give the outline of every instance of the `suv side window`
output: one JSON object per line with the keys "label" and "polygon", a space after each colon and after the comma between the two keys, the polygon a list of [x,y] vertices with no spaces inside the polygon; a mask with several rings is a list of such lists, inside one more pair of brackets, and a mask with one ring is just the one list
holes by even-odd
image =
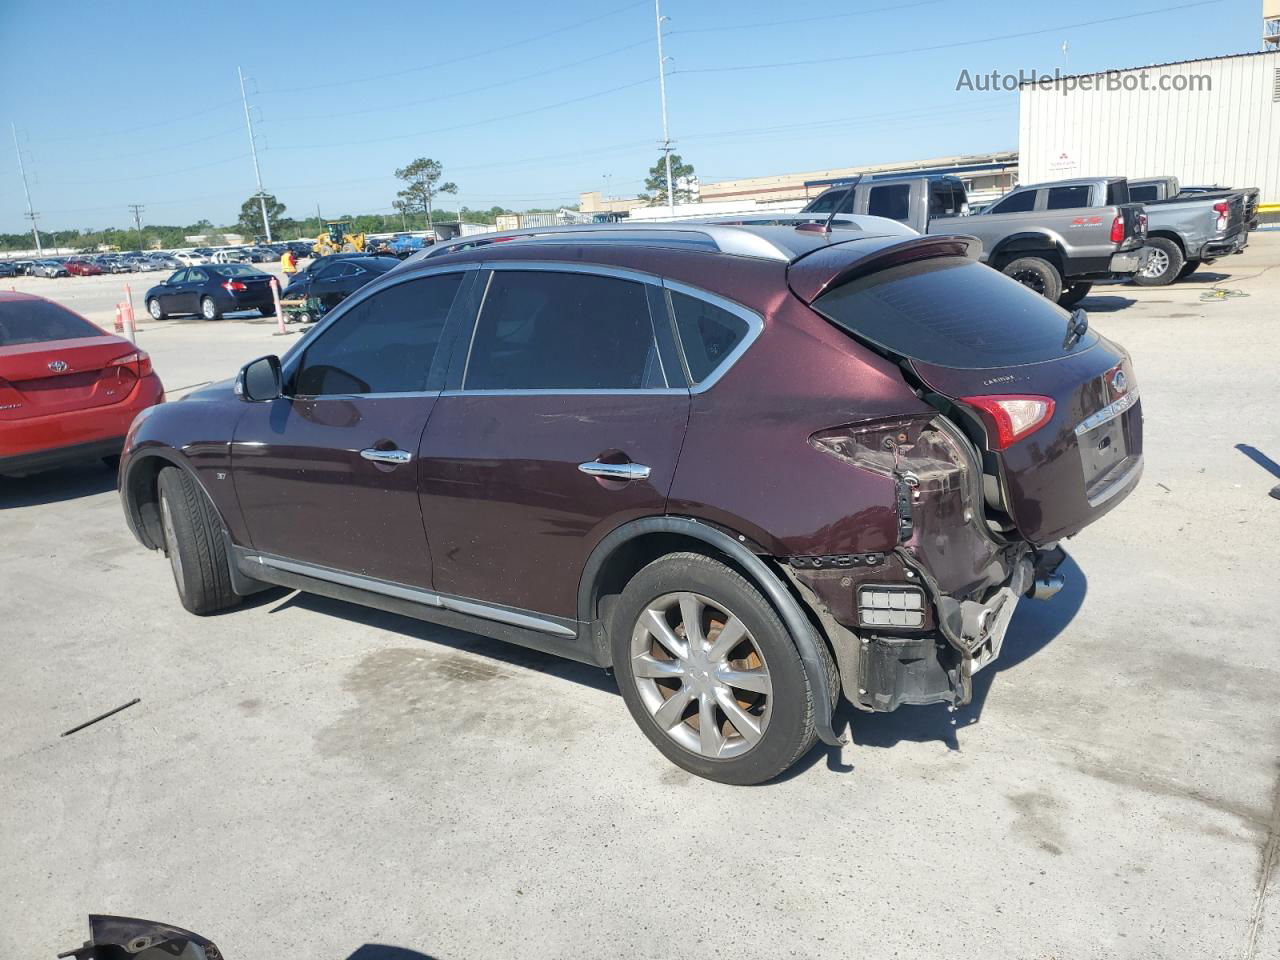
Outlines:
{"label": "suv side window", "polygon": [[869,193],[867,214],[905,222],[909,216],[910,184],[897,184],[871,187]]}
{"label": "suv side window", "polygon": [[668,291],[680,342],[691,381],[696,384],[705,380],[715,372],[750,330],[745,319],[702,299],[674,291]]}
{"label": "suv side window", "polygon": [[1091,187],[1087,185],[1079,185],[1049,188],[1046,209],[1050,210],[1083,208],[1089,206]]}
{"label": "suv side window", "polygon": [[989,212],[995,214],[1026,212],[1033,210],[1037,191],[1033,190],[1024,190],[1013,194],[998,202]]}
{"label": "suv side window", "polygon": [[451,307],[465,274],[457,272],[410,280],[386,288],[352,306],[319,334],[315,342],[308,346],[293,380],[295,396],[313,397],[339,395],[420,392],[425,390],[429,371]]}
{"label": "suv side window", "polygon": [[666,386],[649,311],[645,286],[638,282],[601,275],[545,271],[498,270],[493,273],[476,325],[463,380],[463,390],[577,390],[640,389]]}

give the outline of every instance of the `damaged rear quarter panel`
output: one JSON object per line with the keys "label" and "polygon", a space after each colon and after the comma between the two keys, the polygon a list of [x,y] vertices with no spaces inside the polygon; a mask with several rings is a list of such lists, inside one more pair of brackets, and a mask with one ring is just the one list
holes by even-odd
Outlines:
{"label": "damaged rear quarter panel", "polygon": [[894,480],[850,465],[812,447],[810,435],[835,425],[866,419],[933,412],[910,389],[895,366],[841,333],[790,295],[765,312],[765,327],[759,338],[709,391],[693,393],[689,426],[670,495],[669,512],[711,521],[750,537],[776,557],[892,551],[897,542],[897,516],[894,503]]}

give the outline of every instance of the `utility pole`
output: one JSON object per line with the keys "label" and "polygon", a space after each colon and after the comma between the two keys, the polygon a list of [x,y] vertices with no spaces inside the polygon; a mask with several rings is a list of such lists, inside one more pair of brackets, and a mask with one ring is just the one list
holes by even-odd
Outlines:
{"label": "utility pole", "polygon": [[132,213],[138,235],[138,249],[141,250],[143,245],[141,219],[141,215],[146,206],[142,204],[133,203],[128,205]]}
{"label": "utility pole", "polygon": [[671,163],[671,142],[669,137],[665,80],[665,58],[663,53],[662,30],[663,18],[660,11],[660,0],[655,0],[655,10],[662,124],[663,139],[662,143],[664,155],[667,186],[667,202],[669,214],[674,215],[674,187]]}
{"label": "utility pole", "polygon": [[250,111],[248,106],[242,69],[238,65],[237,70],[242,97],[242,101],[251,148],[253,162],[258,189],[257,197],[260,201],[262,215],[267,243],[272,243],[272,235],[265,202],[266,196],[263,186],[259,163],[256,148],[256,139],[254,134]]}
{"label": "utility pole", "polygon": [[42,248],[37,225],[38,216],[33,209],[21,151],[16,132],[16,125],[11,121],[11,126],[21,177],[23,184],[27,207],[26,218],[30,220],[32,225],[32,231],[38,255],[42,256]]}

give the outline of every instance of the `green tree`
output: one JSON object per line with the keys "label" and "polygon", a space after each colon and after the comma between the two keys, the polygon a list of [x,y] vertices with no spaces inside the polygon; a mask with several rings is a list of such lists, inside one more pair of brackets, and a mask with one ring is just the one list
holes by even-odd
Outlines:
{"label": "green tree", "polygon": [[[672,153],[670,157],[672,179],[674,183],[674,203],[689,203],[694,199],[695,172],[692,164],[685,164],[679,154]],[[657,163],[651,168],[645,182],[645,188],[649,193],[639,197],[654,205],[666,204],[667,200],[666,158],[660,157]]]}
{"label": "green tree", "polygon": [[433,204],[437,194],[457,194],[457,184],[450,182],[440,183],[443,173],[443,165],[434,159],[418,158],[405,167],[395,170],[395,176],[406,183],[406,187],[397,193],[404,206],[397,206],[398,212],[421,211],[427,215],[427,226],[429,230],[433,228]]}
{"label": "green tree", "polygon": [[[241,206],[236,230],[245,237],[249,238],[267,233],[262,216],[262,205],[256,195],[246,200]],[[278,201],[274,195],[267,194],[265,198],[267,217],[273,238],[283,233],[283,228],[287,225],[283,216],[286,206]]]}

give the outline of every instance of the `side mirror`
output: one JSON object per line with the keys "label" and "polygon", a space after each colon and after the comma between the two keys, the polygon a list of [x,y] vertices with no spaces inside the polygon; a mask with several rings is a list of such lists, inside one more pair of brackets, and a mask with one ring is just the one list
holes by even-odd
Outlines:
{"label": "side mirror", "polygon": [[282,394],[282,376],[280,359],[274,355],[268,355],[254,360],[245,365],[239,372],[236,379],[234,389],[235,394],[248,402],[265,402],[279,398]]}

